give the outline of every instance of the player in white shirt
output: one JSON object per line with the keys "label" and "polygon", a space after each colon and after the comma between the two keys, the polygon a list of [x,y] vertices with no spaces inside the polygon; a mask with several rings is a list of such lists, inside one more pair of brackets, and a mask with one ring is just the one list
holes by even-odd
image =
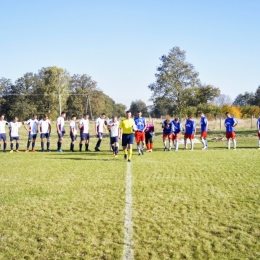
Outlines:
{"label": "player in white shirt", "polygon": [[47,152],[51,151],[50,150],[50,141],[51,127],[51,123],[49,119],[47,114],[45,114],[43,118],[43,119],[40,120],[38,126],[38,131],[40,135],[41,141],[41,147],[42,153],[44,150],[44,140],[46,137],[47,143]]}
{"label": "player in white shirt", "polygon": [[13,121],[8,124],[9,128],[10,132],[9,130],[10,140],[10,149],[11,147],[10,153],[13,153],[13,141],[16,140],[16,151],[18,154],[19,150],[19,129],[22,124],[21,122],[18,122],[18,118],[16,117],[14,117]]}
{"label": "player in white shirt", "polygon": [[110,143],[112,147],[113,153],[114,156],[117,157],[118,151],[119,133],[119,121],[118,121],[116,116],[113,116],[111,122],[110,120],[108,124],[108,128],[110,131]]}
{"label": "player in white shirt", "polygon": [[4,116],[2,113],[0,116],[0,141],[3,140],[3,151],[6,152],[6,145],[7,147],[6,138],[6,133],[5,126],[8,125],[8,122],[4,120]]}
{"label": "player in white shirt", "polygon": [[[25,152],[29,152],[29,148],[32,140],[32,152],[35,152],[35,148],[34,150],[38,129],[38,124],[37,115],[35,114],[33,114],[32,118],[24,122],[24,126],[26,130],[27,130],[29,134],[28,136],[27,149],[26,148]],[[29,128],[26,126],[29,125]]]}
{"label": "player in white shirt", "polygon": [[70,151],[74,152],[74,142],[76,141],[77,137],[77,131],[76,116],[74,115],[72,115],[69,125],[70,125],[70,139],[71,137]]}
{"label": "player in white shirt", "polygon": [[62,111],[60,117],[57,118],[56,124],[57,132],[58,136],[57,149],[58,152],[62,152],[61,148],[64,134],[65,134],[65,124],[64,119],[66,116],[66,112]]}
{"label": "player in white shirt", "polygon": [[105,127],[105,122],[104,117],[105,119],[105,113],[102,113],[99,118],[96,119],[95,124],[95,132],[98,139],[97,143],[95,147],[95,151],[97,152],[101,150],[99,148],[102,141],[103,135],[103,131]]}
{"label": "player in white shirt", "polygon": [[86,112],[84,115],[83,113],[83,117],[79,122],[78,127],[80,130],[80,138],[79,149],[80,153],[82,151],[83,141],[85,141],[85,151],[90,151],[88,147],[89,147],[89,116]]}

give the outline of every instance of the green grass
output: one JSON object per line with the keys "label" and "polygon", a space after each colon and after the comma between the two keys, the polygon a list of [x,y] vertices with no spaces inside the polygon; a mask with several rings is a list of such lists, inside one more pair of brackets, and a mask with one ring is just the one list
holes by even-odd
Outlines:
{"label": "green grass", "polygon": [[[195,144],[195,151],[163,152],[161,134],[156,135],[154,153],[147,153],[143,156],[138,156],[135,149],[131,165],[133,205],[134,253],[136,259],[260,259],[260,159],[260,150],[257,150],[257,141],[256,130],[237,131],[237,151],[226,150],[226,142],[209,140],[209,150],[201,152],[201,144]],[[126,163],[121,152],[118,158],[113,158],[108,149],[108,141],[106,137],[101,146],[104,151],[100,153],[56,152],[56,135],[52,134],[52,153],[39,153],[0,154],[1,163],[0,180],[0,259],[121,259],[123,254],[124,232]],[[62,150],[69,150],[69,139],[66,135]],[[222,132],[215,131],[210,133],[209,139],[216,136],[224,136]],[[96,139],[92,138],[90,149],[93,149]],[[21,151],[26,142],[25,137],[21,142]],[[36,146],[39,150],[39,138]]]}

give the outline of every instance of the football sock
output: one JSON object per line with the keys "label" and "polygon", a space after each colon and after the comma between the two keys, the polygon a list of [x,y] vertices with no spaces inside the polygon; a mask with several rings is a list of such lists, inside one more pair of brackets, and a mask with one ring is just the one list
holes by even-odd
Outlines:
{"label": "football sock", "polygon": [[10,144],[10,149],[13,150],[13,143]]}
{"label": "football sock", "polygon": [[165,148],[166,146],[166,141],[163,142],[164,146]]}
{"label": "football sock", "polygon": [[41,142],[41,149],[44,150],[44,142]]}
{"label": "football sock", "polygon": [[8,144],[4,143],[4,150],[6,150],[7,145]]}
{"label": "football sock", "polygon": [[154,149],[153,148],[153,143],[150,143],[150,150]]}
{"label": "football sock", "polygon": [[233,139],[233,147],[236,148],[236,141],[237,140]]}
{"label": "football sock", "polygon": [[63,143],[59,142],[58,143],[58,150],[62,149],[61,148],[61,144]]}
{"label": "football sock", "polygon": [[101,140],[98,140],[96,146],[96,148],[99,148],[101,143]]}
{"label": "football sock", "polygon": [[27,145],[27,149],[29,149],[30,145],[31,142],[28,140]]}
{"label": "football sock", "polygon": [[71,149],[73,152],[74,148],[74,143],[71,143]]}
{"label": "football sock", "polygon": [[178,141],[179,140],[176,140],[175,145],[175,149],[178,150],[178,144],[179,146]]}
{"label": "football sock", "polygon": [[171,150],[172,145],[172,141],[170,141],[169,143],[169,147]]}
{"label": "football sock", "polygon": [[203,147],[207,146],[205,144],[205,140],[203,138],[201,139],[203,146]]}
{"label": "football sock", "polygon": [[184,147],[187,148],[187,139],[184,139]]}
{"label": "football sock", "polygon": [[48,140],[47,142],[47,150],[49,150],[50,146],[50,142]]}
{"label": "football sock", "polygon": [[89,147],[88,143],[86,144],[85,145],[85,151],[89,150],[88,149],[88,145]]}
{"label": "football sock", "polygon": [[151,144],[147,143],[147,149],[150,150],[150,145]]}
{"label": "football sock", "polygon": [[205,140],[205,146],[208,147],[208,143],[206,139]]}
{"label": "football sock", "polygon": [[131,161],[132,153],[132,149],[129,149],[128,152],[128,159],[130,159]]}
{"label": "football sock", "polygon": [[32,150],[34,150],[35,144],[35,142],[32,142]]}
{"label": "football sock", "polygon": [[115,149],[115,154],[118,154],[118,146],[116,146]]}
{"label": "football sock", "polygon": [[191,150],[193,150],[194,145],[193,140],[190,140],[191,144]]}
{"label": "football sock", "polygon": [[80,144],[79,145],[79,151],[82,151],[82,146],[84,145]]}
{"label": "football sock", "polygon": [[20,149],[19,148],[19,143],[16,143],[16,150]]}
{"label": "football sock", "polygon": [[227,142],[227,146],[229,150],[230,148],[230,140],[228,138]]}

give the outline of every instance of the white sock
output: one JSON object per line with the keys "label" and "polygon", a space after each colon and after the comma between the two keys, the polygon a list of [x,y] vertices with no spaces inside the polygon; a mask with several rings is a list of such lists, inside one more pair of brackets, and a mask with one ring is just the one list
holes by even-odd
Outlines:
{"label": "white sock", "polygon": [[230,148],[230,139],[227,140],[227,146],[229,150]]}
{"label": "white sock", "polygon": [[233,139],[233,147],[236,148],[236,141],[237,140]]}

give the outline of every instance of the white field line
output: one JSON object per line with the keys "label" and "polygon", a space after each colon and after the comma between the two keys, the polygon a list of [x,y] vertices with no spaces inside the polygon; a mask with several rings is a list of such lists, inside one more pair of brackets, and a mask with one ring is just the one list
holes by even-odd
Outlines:
{"label": "white field line", "polygon": [[133,260],[134,258],[133,239],[133,230],[132,211],[132,184],[131,167],[131,163],[127,163],[126,185],[126,202],[125,213],[124,232],[124,243],[123,260]]}

